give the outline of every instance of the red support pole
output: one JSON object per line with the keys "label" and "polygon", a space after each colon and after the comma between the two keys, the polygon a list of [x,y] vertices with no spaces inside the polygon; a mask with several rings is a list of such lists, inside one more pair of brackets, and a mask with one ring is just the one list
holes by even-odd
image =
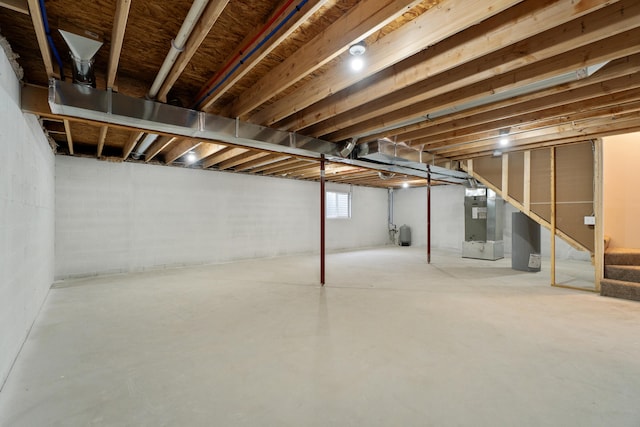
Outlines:
{"label": "red support pole", "polygon": [[430,167],[431,166],[427,165],[428,176],[427,197],[427,261],[429,265],[431,261],[431,178]]}
{"label": "red support pole", "polygon": [[320,166],[320,276],[321,286],[324,286],[325,282],[325,216],[326,218],[325,207],[326,198],[325,191],[325,160],[324,155],[321,155]]}

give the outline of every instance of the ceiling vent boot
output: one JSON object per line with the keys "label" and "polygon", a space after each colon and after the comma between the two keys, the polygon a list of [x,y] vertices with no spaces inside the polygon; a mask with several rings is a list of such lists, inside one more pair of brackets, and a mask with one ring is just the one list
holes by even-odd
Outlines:
{"label": "ceiling vent boot", "polygon": [[103,43],[95,38],[91,38],[79,35],[63,30],[58,30],[69,47],[73,71],[73,82],[80,85],[96,87],[94,67],[94,56],[101,47]]}

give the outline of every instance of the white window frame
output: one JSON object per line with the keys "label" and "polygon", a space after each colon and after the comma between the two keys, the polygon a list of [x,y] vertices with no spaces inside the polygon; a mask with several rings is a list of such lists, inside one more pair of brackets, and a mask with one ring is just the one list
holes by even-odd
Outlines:
{"label": "white window frame", "polygon": [[337,191],[331,190],[326,192],[326,219],[351,219],[351,192]]}

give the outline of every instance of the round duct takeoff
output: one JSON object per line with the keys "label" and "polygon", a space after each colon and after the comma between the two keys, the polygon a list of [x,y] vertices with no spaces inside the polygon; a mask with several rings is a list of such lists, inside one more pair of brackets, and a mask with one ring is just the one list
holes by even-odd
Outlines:
{"label": "round duct takeoff", "polygon": [[95,39],[82,36],[63,30],[58,30],[69,47],[72,61],[73,71],[73,81],[75,83],[96,88],[95,74],[93,65],[95,55],[103,43]]}

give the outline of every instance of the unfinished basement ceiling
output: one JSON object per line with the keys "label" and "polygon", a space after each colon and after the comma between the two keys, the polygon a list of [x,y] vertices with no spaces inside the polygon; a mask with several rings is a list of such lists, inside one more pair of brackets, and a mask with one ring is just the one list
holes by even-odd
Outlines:
{"label": "unfinished basement ceiling", "polygon": [[[186,19],[194,16],[193,30],[174,53],[175,63],[166,67],[167,77],[157,82],[157,101],[342,144],[356,137],[360,145],[385,138],[414,148],[423,162],[446,167],[455,166],[457,161],[506,152],[575,143],[603,136],[640,131],[640,1],[625,1],[405,0],[186,1],[159,2],[128,0],[83,2],[82,7],[69,0],[46,0],[44,4],[53,45],[61,58],[65,81],[72,81],[70,52],[58,29],[81,33],[104,42],[95,57],[96,88],[140,99],[148,95]],[[61,78],[61,70],[47,43],[38,0],[0,0],[0,31],[18,57],[29,92],[23,99],[23,108],[41,116],[43,125],[58,146],[58,153],[125,161],[137,161],[313,180],[319,179],[318,159],[166,133],[151,139],[148,130],[51,113],[47,101],[48,78]],[[412,185],[426,185],[422,176],[379,174],[375,166],[329,163],[326,177],[332,181],[380,187],[396,187],[409,180]],[[351,71],[349,47],[362,40],[366,43],[365,66],[360,72]],[[505,147],[499,143],[504,134],[510,139]],[[201,15],[191,10],[201,4]]]}

